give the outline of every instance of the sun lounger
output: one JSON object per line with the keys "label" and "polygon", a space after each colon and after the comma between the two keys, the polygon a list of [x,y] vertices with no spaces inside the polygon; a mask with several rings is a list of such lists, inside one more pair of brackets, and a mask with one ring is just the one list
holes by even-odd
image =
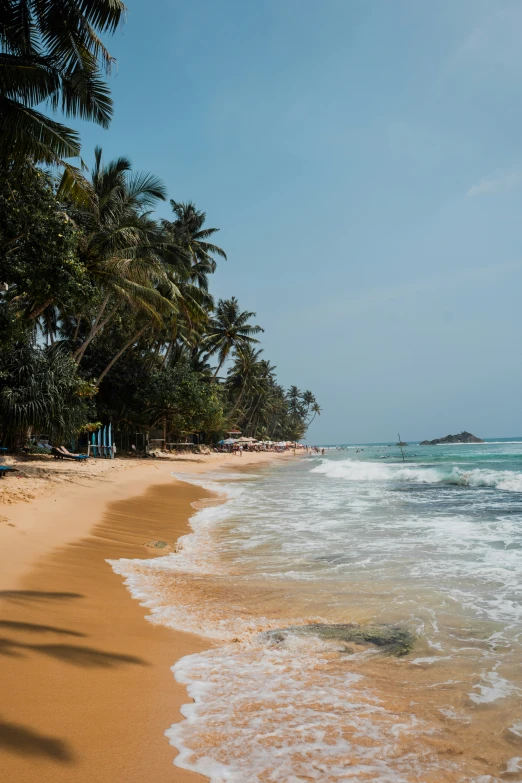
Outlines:
{"label": "sun lounger", "polygon": [[89,458],[88,455],[79,455],[73,454],[69,452],[63,447],[52,447],[51,452],[56,459],[70,459],[78,461],[83,461]]}
{"label": "sun lounger", "polygon": [[16,472],[16,469],[8,466],[0,465],[0,479],[3,479],[8,472]]}

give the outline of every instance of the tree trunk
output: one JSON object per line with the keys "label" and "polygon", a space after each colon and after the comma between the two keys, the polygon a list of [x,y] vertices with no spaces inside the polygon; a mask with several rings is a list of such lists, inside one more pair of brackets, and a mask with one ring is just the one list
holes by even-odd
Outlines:
{"label": "tree trunk", "polygon": [[229,415],[230,418],[234,413],[238,407],[241,400],[246,387],[246,385],[247,381],[245,380],[240,391],[240,393],[232,409],[228,415]]}
{"label": "tree trunk", "polygon": [[173,341],[171,341],[168,346],[160,366],[160,369],[163,369],[167,360],[168,357],[171,351],[173,343]]}
{"label": "tree trunk", "polygon": [[253,411],[246,427],[247,432],[252,422],[263,399],[263,395],[261,394],[260,394]]}
{"label": "tree trunk", "polygon": [[97,314],[88,336],[84,342],[73,354],[73,359],[77,360],[78,364],[81,362],[86,349],[94,337],[106,324],[115,312],[118,306],[112,310],[108,317],[100,324],[100,320],[107,305],[111,294],[107,294]]}
{"label": "tree trunk", "polygon": [[75,344],[78,338],[79,329],[82,316],[80,314],[77,318],[77,320],[74,332],[73,339],[73,345]]}
{"label": "tree trunk", "polygon": [[224,357],[220,362],[212,378],[212,381],[210,382],[214,383],[216,379],[217,375],[221,368],[224,362],[226,357]]}
{"label": "tree trunk", "polygon": [[97,379],[98,386],[105,376],[116,362],[123,354],[146,330],[150,328],[150,324],[147,324],[139,330],[123,347],[113,358],[106,367]]}
{"label": "tree trunk", "polygon": [[53,325],[51,317],[49,312],[47,312],[46,315],[47,330],[49,335],[51,348],[53,345],[54,347],[55,340],[53,330]]}
{"label": "tree trunk", "polygon": [[34,320],[39,317],[48,306],[54,301],[54,297],[49,297],[43,304],[39,306],[35,309],[29,314],[29,319]]}

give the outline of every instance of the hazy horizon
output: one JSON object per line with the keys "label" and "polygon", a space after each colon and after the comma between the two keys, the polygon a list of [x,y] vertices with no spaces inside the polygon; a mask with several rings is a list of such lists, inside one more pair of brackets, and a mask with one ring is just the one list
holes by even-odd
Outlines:
{"label": "hazy horizon", "polygon": [[379,442],[399,431],[405,440],[434,438],[466,429],[480,436],[509,437],[518,427],[521,372],[518,356],[519,294],[522,282],[522,133],[522,52],[520,41],[522,6],[516,2],[436,0],[432,3],[350,0],[268,0],[261,4],[199,0],[185,7],[158,0],[152,4],[129,3],[128,22],[109,44],[119,63],[110,80],[116,112],[109,132],[82,122],[83,158],[90,163],[95,143],[102,145],[106,158],[129,155],[135,168],[161,175],[175,200],[192,201],[207,212],[208,225],[221,228],[216,242],[226,249],[229,261],[221,261],[210,287],[217,297],[237,296],[242,307],[257,312],[257,321],[266,329],[261,342],[282,383],[313,390],[324,412],[312,423],[307,442]]}
{"label": "hazy horizon", "polygon": [[[392,438],[388,440],[380,441],[372,441],[362,442],[364,441],[352,442],[312,443],[308,437],[303,440],[311,445],[316,445],[319,447],[327,447],[366,446],[374,446],[397,445],[398,441]],[[512,437],[514,441],[522,440],[522,436],[513,435],[504,437],[498,436],[478,436],[485,442],[495,441],[497,439],[500,441],[505,441]],[[429,438],[413,438],[408,441],[403,440],[402,442],[408,445],[419,445],[420,441],[428,439]],[[443,444],[446,446],[464,446],[468,447],[481,444]],[[443,436],[435,436],[429,439],[433,440],[436,437],[445,437]],[[459,434],[457,433],[446,433],[446,435],[451,434]]]}

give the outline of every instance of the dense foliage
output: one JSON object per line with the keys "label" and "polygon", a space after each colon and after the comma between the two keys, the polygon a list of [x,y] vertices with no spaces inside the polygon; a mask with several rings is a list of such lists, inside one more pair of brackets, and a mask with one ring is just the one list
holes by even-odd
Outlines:
{"label": "dense foliage", "polygon": [[[113,109],[108,88],[99,75],[112,61],[96,33],[115,31],[125,6],[117,0],[70,0],[65,6],[57,0],[6,0],[0,9],[0,343],[0,439],[19,445],[31,433],[47,432],[56,439],[72,437],[93,422],[112,423],[116,431],[132,433],[160,430],[166,440],[175,442],[195,433],[209,443],[233,428],[255,437],[275,440],[303,438],[310,421],[320,410],[312,393],[279,386],[272,365],[262,357],[257,336],[264,330],[254,322],[256,314],[242,309],[234,296],[214,302],[208,282],[225,251],[213,242],[218,229],[206,226],[206,215],[192,203],[171,200],[172,220],[154,218],[156,205],[167,198],[166,188],[158,177],[134,170],[126,156],[106,163],[100,148],[95,150],[93,168],[85,175],[61,159],[79,154],[78,134],[41,114],[40,105],[45,98],[51,107],[107,125]],[[41,168],[45,163],[61,164],[51,173]]]}

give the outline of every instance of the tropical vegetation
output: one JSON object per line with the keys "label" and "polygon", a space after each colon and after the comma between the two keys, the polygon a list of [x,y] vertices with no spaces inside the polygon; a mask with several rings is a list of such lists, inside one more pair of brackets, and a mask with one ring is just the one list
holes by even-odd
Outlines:
{"label": "tropical vegetation", "polygon": [[101,149],[95,149],[89,171],[81,158],[78,133],[48,116],[41,108],[60,109],[64,116],[86,118],[107,126],[113,113],[109,88],[102,76],[113,60],[98,35],[115,31],[126,8],[116,0],[4,0],[0,11],[0,441],[15,447],[22,445],[29,435],[45,432],[53,439],[71,439],[101,423],[112,423],[114,431],[131,434],[160,430],[165,441],[178,442],[196,434],[200,442],[215,442],[232,429],[263,440],[300,440],[320,409],[312,392],[279,385],[272,364],[263,355],[255,313],[243,309],[234,295],[214,302],[209,281],[225,251],[214,241],[218,228],[208,227],[205,213],[190,202],[171,200],[172,220],[156,218],[155,209],[167,199],[167,188],[158,176],[136,170],[125,155],[106,161]]}

